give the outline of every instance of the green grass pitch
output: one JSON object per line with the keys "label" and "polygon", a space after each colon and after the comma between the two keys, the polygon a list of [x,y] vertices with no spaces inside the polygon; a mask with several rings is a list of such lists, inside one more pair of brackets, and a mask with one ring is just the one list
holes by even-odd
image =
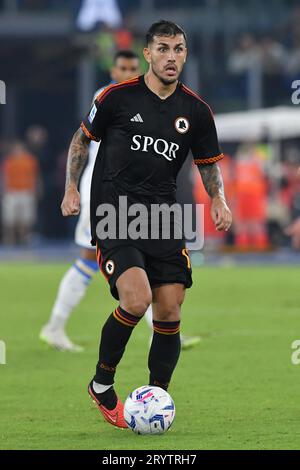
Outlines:
{"label": "green grass pitch", "polygon": [[[203,336],[203,341],[193,350],[182,352],[170,389],[176,405],[176,418],[169,432],[161,436],[137,436],[129,430],[119,430],[105,423],[86,392],[87,385],[93,374],[97,358],[99,334],[102,324],[116,304],[110,296],[106,283],[98,274],[94,280],[87,295],[72,317],[68,330],[72,339],[87,348],[84,354],[67,354],[50,350],[38,342],[38,333],[49,314],[59,281],[68,266],[61,264],[2,264],[0,268],[1,296],[0,338],[7,344],[7,365],[0,365],[0,449],[156,449],[300,449],[300,443],[300,367],[291,364],[291,343],[300,337],[300,304],[299,269],[291,267],[243,267],[219,268],[209,267],[194,269],[194,286],[187,293],[183,311],[182,331],[186,334]],[[132,389],[148,383],[147,354],[149,340],[149,332],[145,322],[141,322],[134,332],[116,376],[116,389],[123,400]]]}

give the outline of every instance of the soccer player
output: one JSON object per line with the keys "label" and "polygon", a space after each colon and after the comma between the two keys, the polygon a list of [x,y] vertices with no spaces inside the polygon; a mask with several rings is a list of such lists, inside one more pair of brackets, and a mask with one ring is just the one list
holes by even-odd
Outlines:
{"label": "soccer player", "polygon": [[148,228],[153,206],[171,207],[175,202],[176,177],[191,148],[206,189],[211,198],[211,214],[217,230],[229,230],[232,220],[230,211],[226,204],[222,177],[217,163],[223,156],[219,147],[214,121],[210,108],[199,96],[180,82],[179,77],[187,57],[186,33],[177,25],[166,20],[152,24],[147,34],[147,43],[143,53],[150,67],[146,74],[126,82],[112,85],[99,94],[90,112],[74,136],[70,146],[67,166],[66,189],[61,208],[64,216],[77,215],[80,210],[79,178],[86,161],[91,140],[102,141],[93,172],[90,207],[92,239],[97,248],[97,259],[101,270],[109,282],[112,295],[119,300],[119,306],[108,318],[102,330],[96,372],[88,387],[88,391],[106,420],[117,427],[127,427],[123,414],[123,406],[114,389],[115,373],[133,331],[151,303],[153,304],[153,337],[148,359],[148,366],[150,371],[149,384],[167,389],[180,354],[180,313],[186,289],[192,286],[191,265],[183,237],[177,238],[172,230],[167,240],[164,236],[164,224],[159,224],[159,239],[130,236],[129,223],[126,237],[117,229],[106,238],[102,228],[106,223],[104,212],[109,207],[113,207],[120,228],[124,221],[124,199],[128,205],[129,216],[137,206],[149,210],[149,218],[142,228]]}
{"label": "soccer player", "polygon": [[[90,218],[90,187],[95,160],[99,149],[100,144],[96,142],[92,142],[89,148],[89,154],[88,163],[82,175],[80,183],[81,207],[80,215],[75,232],[75,243],[81,248],[80,255],[73,265],[65,274],[61,280],[56,299],[48,322],[42,329],[40,333],[40,339],[52,347],[60,351],[80,352],[84,350],[82,347],[73,343],[67,335],[65,331],[66,324],[75,308],[81,302],[94,275],[99,269],[96,260],[96,256],[95,247],[91,247]],[[111,70],[111,84],[119,83],[132,78],[138,75],[140,71],[139,66],[139,57],[134,51],[128,50],[119,50],[114,57],[114,64]],[[185,336],[181,335],[181,344],[183,349],[191,348],[200,342],[199,336]],[[152,306],[150,305],[145,316],[147,322],[152,331]],[[105,86],[96,92],[94,99],[106,88]]]}

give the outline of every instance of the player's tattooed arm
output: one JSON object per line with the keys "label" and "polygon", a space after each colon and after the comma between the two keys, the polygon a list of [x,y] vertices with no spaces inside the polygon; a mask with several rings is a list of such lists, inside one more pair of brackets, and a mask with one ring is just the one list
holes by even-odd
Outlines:
{"label": "player's tattooed arm", "polygon": [[80,176],[82,172],[88,157],[90,139],[87,137],[81,129],[78,129],[74,135],[69,148],[67,165],[66,176],[66,191],[70,185],[74,185],[77,188]]}
{"label": "player's tattooed arm", "polygon": [[225,201],[225,197],[223,180],[219,165],[216,163],[207,165],[203,165],[198,167],[201,175],[204,186],[208,194],[212,199],[215,197],[222,197]]}
{"label": "player's tattooed arm", "polygon": [[214,163],[215,164],[204,165],[198,167],[201,175],[204,186],[208,194],[212,200],[211,211],[211,215],[217,231],[221,231],[223,230],[227,231],[230,227],[232,222],[232,217],[231,212],[226,203],[223,180],[220,168],[218,164]]}
{"label": "player's tattooed arm", "polygon": [[61,208],[63,216],[78,215],[80,211],[80,195],[77,189],[79,181],[79,179],[85,165],[88,155],[90,139],[83,133],[81,129],[79,129],[74,135],[69,148],[66,175],[66,180],[65,193]]}

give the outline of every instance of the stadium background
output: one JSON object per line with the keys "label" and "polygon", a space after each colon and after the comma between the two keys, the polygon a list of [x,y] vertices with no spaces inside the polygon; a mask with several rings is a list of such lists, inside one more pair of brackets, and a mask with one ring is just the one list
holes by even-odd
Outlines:
{"label": "stadium background", "polygon": [[[16,153],[30,153],[39,167],[34,194],[38,208],[36,219],[23,238],[14,240],[7,231],[0,206],[0,259],[1,301],[0,339],[7,345],[7,365],[0,365],[1,391],[0,448],[169,448],[299,448],[297,388],[299,384],[299,369],[291,364],[292,342],[300,337],[298,270],[299,257],[284,232],[286,226],[300,214],[300,181],[296,174],[300,161],[300,106],[292,102],[293,82],[300,79],[300,9],[298,1],[274,0],[240,2],[236,0],[102,0],[0,0],[0,79],[6,83],[6,104],[0,104],[0,160],[1,200],[7,191],[5,162]],[[201,335],[202,341],[197,349],[184,353],[171,390],[177,405],[177,421],[172,430],[159,441],[120,436],[104,425],[89,406],[84,388],[94,364],[100,324],[113,305],[104,281],[97,277],[89,293],[71,320],[70,333],[87,347],[81,358],[44,350],[38,342],[38,331],[50,312],[60,278],[78,251],[72,242],[76,219],[63,220],[59,208],[64,188],[66,153],[71,137],[88,108],[95,89],[109,81],[109,70],[114,51],[131,47],[141,54],[145,29],[160,17],[176,21],[188,32],[189,57],[181,80],[200,94],[213,108],[226,158],[222,163],[227,192],[235,220],[231,233],[226,237],[217,235],[206,216],[205,250],[193,254],[195,281],[184,308],[184,328],[187,333]],[[128,351],[128,360],[120,370],[123,396],[140,384],[147,353],[144,347],[148,332],[143,324]],[[207,202],[197,176],[188,163],[180,183],[180,197],[187,201],[194,197],[199,202]],[[135,350],[141,351],[134,372],[128,373],[136,358]],[[69,401],[65,396],[69,387],[77,389]],[[249,133],[242,132],[242,122]],[[24,395],[19,399],[18,386]]]}

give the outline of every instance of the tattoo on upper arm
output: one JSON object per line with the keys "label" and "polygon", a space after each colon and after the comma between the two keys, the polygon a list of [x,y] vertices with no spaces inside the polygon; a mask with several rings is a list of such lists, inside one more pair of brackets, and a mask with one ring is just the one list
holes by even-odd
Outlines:
{"label": "tattoo on upper arm", "polygon": [[218,163],[204,165],[198,167],[201,175],[204,186],[209,196],[212,198],[218,195],[225,198],[223,180],[221,172]]}
{"label": "tattoo on upper arm", "polygon": [[78,185],[79,179],[88,157],[88,150],[90,141],[82,131],[81,129],[78,129],[74,135],[69,148],[67,165],[66,180],[66,187],[72,183]]}

